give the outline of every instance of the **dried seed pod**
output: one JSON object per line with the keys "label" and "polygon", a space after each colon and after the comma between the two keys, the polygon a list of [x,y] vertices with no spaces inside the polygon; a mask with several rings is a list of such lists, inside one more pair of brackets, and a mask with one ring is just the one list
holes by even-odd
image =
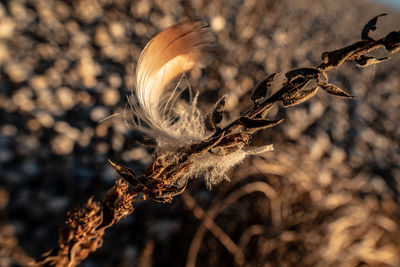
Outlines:
{"label": "dried seed pod", "polygon": [[304,87],[308,85],[311,80],[303,77],[301,75],[293,80],[288,84],[285,86],[286,88],[285,92],[282,95],[281,99],[282,101],[290,99],[294,97],[299,94]]}
{"label": "dried seed pod", "polygon": [[298,76],[298,77],[285,84],[283,87],[267,99],[263,104],[267,105],[271,105],[274,102],[278,101],[282,101],[291,97],[295,95],[307,85],[310,81],[311,80],[302,76]]}
{"label": "dried seed pod", "polygon": [[290,98],[284,99],[282,101],[284,106],[287,107],[294,106],[303,102],[315,95],[319,88],[319,86],[317,86],[313,88],[308,90],[304,90],[299,92],[295,95]]}
{"label": "dried seed pod", "polygon": [[109,159],[108,160],[110,164],[122,178],[130,184],[135,187],[142,183],[140,181],[136,176],[136,175],[132,169],[126,167],[115,163]]}
{"label": "dried seed pod", "polygon": [[388,14],[386,13],[384,13],[377,16],[376,16],[369,21],[364,27],[361,33],[361,39],[363,40],[370,41],[374,41],[374,39],[369,36],[370,32],[376,30],[376,24],[379,18]]}
{"label": "dried seed pod", "polygon": [[254,88],[251,94],[251,100],[255,101],[259,100],[263,98],[267,95],[268,91],[272,84],[278,74],[279,73],[274,73],[270,75],[265,79],[257,83],[257,84]]}
{"label": "dried seed pod", "polygon": [[353,96],[348,93],[335,85],[328,83],[326,83],[322,81],[318,81],[318,85],[325,91],[330,94],[346,98],[353,99],[358,97],[354,96]]}

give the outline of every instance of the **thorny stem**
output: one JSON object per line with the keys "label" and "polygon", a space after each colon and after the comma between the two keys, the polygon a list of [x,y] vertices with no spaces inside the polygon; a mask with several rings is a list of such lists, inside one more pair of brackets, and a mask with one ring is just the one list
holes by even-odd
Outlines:
{"label": "thorny stem", "polygon": [[[66,225],[60,233],[59,246],[45,254],[35,264],[45,266],[75,266],[102,245],[102,238],[106,229],[133,212],[132,203],[138,195],[162,202],[169,202],[184,191],[186,186],[179,187],[174,184],[190,165],[194,158],[215,148],[221,147],[223,148],[246,144],[251,135],[260,129],[272,127],[278,124],[283,120],[270,121],[265,119],[265,115],[274,104],[281,101],[284,107],[293,106],[303,102],[314,96],[319,88],[331,94],[347,98],[355,98],[335,85],[328,83],[325,72],[338,67],[348,61],[354,61],[361,67],[376,64],[388,58],[377,59],[365,54],[383,46],[390,54],[400,50],[400,31],[393,31],[383,38],[375,40],[368,35],[375,29],[378,18],[387,14],[381,14],[370,20],[363,28],[360,41],[340,49],[322,54],[322,62],[317,68],[301,68],[290,71],[285,74],[286,80],[280,89],[269,97],[266,97],[268,91],[277,74],[272,74],[254,88],[251,98],[254,102],[253,107],[240,117],[223,128],[217,127],[221,121],[224,103],[224,99],[219,101],[212,115],[211,122],[214,133],[207,139],[201,142],[193,144],[188,147],[183,147],[174,152],[179,157],[178,161],[170,162],[164,162],[162,156],[156,156],[153,162],[146,170],[145,175],[139,177],[129,168],[110,162],[113,168],[118,172],[121,177],[131,185],[131,190],[121,179],[110,189],[102,203],[94,202],[91,197],[84,207],[69,212]],[[317,86],[307,90],[307,85],[313,80],[316,82]],[[236,133],[232,133],[239,128],[243,128]],[[322,74],[324,80],[320,79]]]}

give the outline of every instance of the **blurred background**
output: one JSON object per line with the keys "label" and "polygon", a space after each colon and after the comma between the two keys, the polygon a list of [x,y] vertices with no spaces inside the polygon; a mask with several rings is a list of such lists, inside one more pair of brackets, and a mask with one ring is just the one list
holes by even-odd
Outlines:
{"label": "blurred background", "polygon": [[[220,95],[227,95],[226,124],[250,106],[249,92],[256,82],[275,72],[285,73],[291,69],[319,65],[321,52],[337,49],[359,40],[362,27],[372,17],[384,12],[390,13],[381,19],[373,36],[379,38],[400,27],[400,12],[393,7],[362,0],[287,0],[177,1],[80,0],[70,1],[34,0],[0,1],[0,266],[16,266],[25,264],[28,256],[36,258],[57,244],[58,230],[65,222],[67,210],[86,202],[90,195],[100,201],[118,177],[107,163],[108,158],[132,168],[140,174],[152,160],[152,149],[139,144],[144,137],[130,126],[126,98],[130,93],[136,62],[142,49],[151,38],[166,27],[187,18],[201,19],[209,23],[218,40],[206,68],[189,79],[192,86],[201,92],[202,108],[211,107]],[[399,194],[400,180],[400,55],[396,54],[389,61],[363,69],[349,63],[328,74],[331,82],[358,96],[358,100],[345,100],[320,92],[309,102],[284,110],[278,107],[271,111],[270,118],[284,117],[286,121],[277,127],[260,132],[252,140],[252,146],[274,143],[275,151],[248,158],[230,174],[231,182],[225,182],[209,190],[202,180],[192,180],[183,197],[179,196],[170,205],[147,201],[137,202],[134,213],[107,231],[103,246],[84,261],[81,266],[231,266],[236,264],[234,251],[241,251],[250,266],[400,266]],[[216,223],[208,230],[189,207],[192,201]],[[99,123],[103,118],[118,113],[119,115]]]}

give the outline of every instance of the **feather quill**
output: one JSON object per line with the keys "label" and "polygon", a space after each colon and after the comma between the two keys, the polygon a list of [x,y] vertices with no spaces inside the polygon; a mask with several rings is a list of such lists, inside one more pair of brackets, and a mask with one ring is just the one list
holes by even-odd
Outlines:
{"label": "feather quill", "polygon": [[[167,138],[169,143],[174,139],[177,141],[189,140],[197,137],[202,130],[203,125],[198,116],[197,108],[193,106],[183,106],[185,112],[178,112],[175,110],[174,114],[181,113],[177,118],[171,117],[171,111],[164,112],[168,103],[167,99],[168,85],[173,79],[197,66],[201,66],[205,57],[205,53],[209,50],[213,42],[213,36],[208,27],[198,21],[185,21],[178,24],[170,26],[153,38],[146,46],[142,52],[137,63],[136,74],[135,99],[132,104],[135,115],[142,121],[147,124],[148,128],[139,127],[144,131],[160,141],[160,139]],[[169,99],[175,98],[173,94]],[[194,125],[184,125],[182,124],[196,124]],[[174,94],[178,94],[174,89]]]}

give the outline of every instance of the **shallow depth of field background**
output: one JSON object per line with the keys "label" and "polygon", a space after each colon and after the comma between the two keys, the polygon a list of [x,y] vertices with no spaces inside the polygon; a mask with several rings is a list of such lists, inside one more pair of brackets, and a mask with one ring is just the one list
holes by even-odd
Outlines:
{"label": "shallow depth of field background", "polygon": [[[219,96],[227,95],[226,123],[233,119],[250,106],[249,91],[257,81],[274,72],[284,73],[290,69],[319,65],[321,52],[339,48],[359,40],[362,27],[371,17],[389,11],[389,16],[382,18],[374,35],[380,38],[392,30],[400,30],[400,16],[398,12],[363,0],[341,1],[318,0],[174,1],[83,0],[71,1],[12,0],[0,2],[0,266],[10,266],[13,261],[9,252],[17,243],[30,256],[35,258],[57,244],[58,229],[63,225],[68,209],[83,204],[91,195],[99,201],[118,177],[107,163],[108,158],[132,168],[139,174],[151,162],[152,149],[138,144],[144,138],[129,126],[129,111],[126,97],[131,91],[136,59],[147,42],[162,29],[185,18],[199,18],[209,23],[218,40],[204,70],[193,74],[189,79],[192,86],[201,92],[201,106],[205,111],[216,102]],[[358,96],[358,100],[343,100],[321,92],[309,102],[286,110],[275,108],[269,118],[285,117],[285,121],[277,127],[260,132],[252,139],[252,146],[274,143],[275,151],[249,158],[229,174],[232,181],[223,183],[209,191],[201,180],[190,181],[187,191],[204,211],[212,210],[215,223],[243,250],[251,266],[397,266],[400,262],[399,196],[400,184],[400,55],[393,55],[392,60],[361,70],[350,63],[328,74],[331,82]],[[172,204],[161,204],[148,201],[138,202],[134,213],[107,232],[102,248],[88,258],[81,266],[183,266],[190,258],[199,266],[233,266],[234,258],[215,236],[201,227],[201,223],[186,206],[181,197],[177,197]],[[263,192],[250,192],[222,209],[230,194],[239,194],[256,181]],[[103,118],[116,113],[120,115],[99,123]]]}

